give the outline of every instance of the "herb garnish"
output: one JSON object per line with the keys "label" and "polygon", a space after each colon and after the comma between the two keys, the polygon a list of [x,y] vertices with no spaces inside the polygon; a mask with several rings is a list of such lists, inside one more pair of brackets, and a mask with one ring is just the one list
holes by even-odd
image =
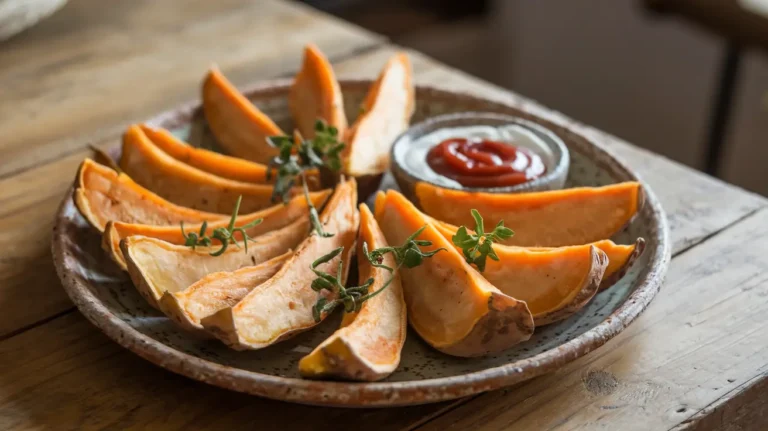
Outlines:
{"label": "herb garnish", "polygon": [[233,243],[239,247],[233,233],[238,232],[242,235],[245,252],[247,253],[247,245],[248,241],[254,241],[247,234],[246,230],[257,225],[262,222],[262,219],[258,219],[243,226],[238,227],[234,227],[243,195],[240,195],[237,200],[229,223],[227,227],[220,227],[213,230],[211,237],[207,236],[206,231],[208,222],[204,221],[201,226],[199,233],[192,232],[188,234],[184,231],[184,222],[180,222],[182,235],[185,240],[185,246],[190,246],[193,250],[198,246],[212,246],[212,239],[218,240],[221,244],[221,249],[210,253],[211,256],[219,256],[225,252],[229,244]]}
{"label": "herb garnish", "polygon": [[462,249],[463,254],[467,263],[475,265],[480,272],[484,271],[486,264],[486,258],[489,257],[496,261],[500,261],[492,247],[493,243],[513,237],[514,233],[511,229],[504,226],[501,219],[492,232],[484,232],[483,219],[477,210],[472,209],[471,212],[476,224],[474,232],[470,234],[465,226],[461,226],[452,238],[453,244]]}
{"label": "herb garnish", "polygon": [[289,201],[291,189],[300,178],[309,209],[310,220],[314,231],[322,237],[330,237],[334,235],[324,231],[320,222],[318,212],[310,200],[307,184],[306,171],[312,169],[327,169],[337,173],[341,168],[341,162],[340,155],[345,146],[343,143],[338,142],[338,129],[319,119],[315,122],[315,137],[311,139],[304,139],[297,133],[295,137],[287,136],[275,136],[267,138],[268,143],[279,150],[279,154],[268,163],[267,180],[271,179],[272,175],[276,175],[272,197],[273,202],[281,198],[284,203]]}
{"label": "herb garnish", "polygon": [[[331,313],[337,305],[343,305],[345,312],[358,312],[364,302],[374,297],[387,288],[395,278],[395,274],[402,266],[413,268],[420,265],[424,259],[432,256],[445,249],[441,248],[427,252],[422,251],[419,247],[432,245],[431,241],[416,239],[427,226],[423,226],[406,239],[405,243],[399,247],[388,246],[368,251],[368,245],[364,242],[362,247],[364,256],[372,266],[387,270],[391,275],[382,287],[371,293],[367,292],[375,280],[370,278],[360,286],[344,287],[339,278],[343,273],[343,261],[339,261],[335,276],[316,269],[319,265],[329,262],[343,252],[344,247],[337,248],[314,261],[311,265],[311,269],[319,277],[312,282],[311,287],[314,291],[319,292],[326,290],[337,293],[337,298],[329,301],[324,297],[320,296],[312,310],[315,322],[320,322],[323,314]],[[383,264],[383,257],[388,253],[392,253],[396,263],[396,267],[392,268]]]}

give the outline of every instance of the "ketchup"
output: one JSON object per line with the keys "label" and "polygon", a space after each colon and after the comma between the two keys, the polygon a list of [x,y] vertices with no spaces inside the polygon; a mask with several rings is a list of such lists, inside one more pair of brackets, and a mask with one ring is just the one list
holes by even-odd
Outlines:
{"label": "ketchup", "polygon": [[541,176],[546,172],[546,168],[541,157],[527,149],[502,142],[482,139],[450,138],[433,147],[427,154],[427,163],[435,172],[468,187],[499,187],[516,185]]}

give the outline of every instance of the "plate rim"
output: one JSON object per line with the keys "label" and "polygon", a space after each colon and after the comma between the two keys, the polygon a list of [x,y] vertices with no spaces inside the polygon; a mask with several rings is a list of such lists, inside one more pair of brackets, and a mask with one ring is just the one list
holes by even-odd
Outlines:
{"label": "plate rim", "polygon": [[[224,388],[278,400],[307,404],[343,407],[389,407],[430,403],[454,399],[508,386],[555,370],[601,346],[623,330],[642,313],[661,288],[671,257],[671,249],[667,219],[659,201],[646,182],[608,148],[581,133],[588,127],[559,118],[557,122],[533,113],[522,104],[518,107],[465,92],[449,90],[426,85],[416,85],[416,95],[425,94],[431,99],[459,99],[468,104],[476,104],[494,112],[501,112],[529,119],[550,129],[577,138],[603,158],[610,159],[612,166],[602,166],[625,177],[632,177],[641,183],[645,196],[644,204],[648,209],[655,224],[655,238],[645,238],[656,243],[656,247],[647,247],[646,252],[653,251],[633,290],[623,303],[600,323],[584,333],[558,346],[525,359],[460,375],[420,380],[364,383],[309,380],[271,375],[227,366],[183,352],[141,333],[111,312],[68,267],[76,258],[66,251],[67,236],[62,228],[67,221],[66,212],[73,207],[71,187],[57,210],[52,243],[53,259],[57,273],[66,292],[82,314],[112,340],[143,358],[166,369],[193,379]],[[200,111],[200,102],[190,102],[152,117],[147,124],[172,128],[185,124]],[[258,82],[243,92],[247,98],[268,97],[274,93],[284,93],[291,82],[290,78]],[[341,88],[367,89],[373,81],[366,79],[340,79]]]}

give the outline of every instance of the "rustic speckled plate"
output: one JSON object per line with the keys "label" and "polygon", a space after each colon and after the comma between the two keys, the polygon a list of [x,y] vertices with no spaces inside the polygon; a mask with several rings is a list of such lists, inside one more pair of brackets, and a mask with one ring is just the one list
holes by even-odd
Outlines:
{"label": "rustic speckled plate", "polygon": [[[99,237],[79,214],[69,196],[61,203],[53,238],[53,253],[57,271],[68,294],[84,315],[115,341],[146,359],[170,370],[213,385],[266,397],[294,402],[340,406],[393,406],[434,402],[465,396],[506,386],[552,371],[600,346],[620,332],[643,311],[658,291],[668,265],[670,254],[667,225],[660,204],[650,189],[644,184],[646,197],[644,206],[632,223],[613,239],[622,243],[632,243],[637,236],[646,238],[646,251],[616,285],[595,297],[587,307],[565,321],[538,329],[529,341],[498,355],[484,358],[464,359],[447,356],[430,348],[413,333],[409,333],[399,369],[385,381],[374,383],[351,383],[301,380],[297,371],[298,360],[337,328],[338,314],[312,330],[266,349],[250,352],[236,352],[215,341],[200,339],[183,331],[145,303],[124,274],[116,268],[101,250]],[[467,95],[419,86],[414,123],[438,114],[463,111],[487,111],[522,117],[549,128],[567,143],[572,157],[568,186],[594,186],[639,179],[633,171],[599,146],[573,131],[571,126],[555,124],[514,108]],[[197,145],[213,147],[198,105],[189,105],[154,118],[150,124],[164,127]],[[246,95],[286,130],[292,130],[286,99],[289,81],[275,81],[261,84],[248,91]],[[342,81],[349,119],[356,117],[356,110],[371,81]],[[382,187],[395,187],[392,178],[385,177]]]}

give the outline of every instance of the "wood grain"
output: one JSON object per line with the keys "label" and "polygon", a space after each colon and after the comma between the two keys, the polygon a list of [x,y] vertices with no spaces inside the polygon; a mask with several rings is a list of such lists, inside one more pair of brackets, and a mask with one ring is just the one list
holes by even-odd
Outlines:
{"label": "wood grain", "polygon": [[706,431],[718,429],[738,431],[763,430],[768,422],[768,402],[766,402],[766,391],[768,391],[768,372],[764,372],[749,381],[737,387],[725,394],[711,405],[703,409],[674,428],[673,431]]}
{"label": "wood grain", "polygon": [[114,429],[239,429],[332,430],[347,429],[344,424],[359,424],[367,430],[401,429],[410,425],[427,413],[445,408],[449,403],[400,409],[394,415],[392,410],[376,409],[336,409],[302,406],[266,400],[216,388],[167,372],[126,351],[97,331],[79,314],[74,312],[0,343],[0,406],[0,429],[9,430],[34,428],[67,430]]}
{"label": "wood grain", "polygon": [[[602,428],[628,430],[669,429],[687,421],[715,403],[724,404],[741,393],[736,389],[757,378],[763,380],[768,372],[768,274],[768,210],[762,210],[673,260],[665,285],[646,312],[625,331],[596,352],[572,363],[557,372],[531,381],[509,391],[497,391],[479,396],[424,426],[424,430],[579,429]],[[758,401],[753,399],[764,410],[768,401],[764,396]],[[729,407],[730,417],[737,417],[739,408]]]}
{"label": "wood grain", "polygon": [[212,2],[207,0],[105,2],[98,0],[73,0],[54,16],[4,44],[0,64],[0,80],[3,84],[3,102],[0,106],[0,153],[0,178],[58,158],[116,133],[129,123],[145,119],[153,114],[198,97],[199,83],[210,64],[215,61],[237,85],[296,70],[301,59],[301,48],[308,42],[314,42],[331,58],[339,58],[382,43],[382,38],[297,3],[274,0],[229,0]]}

